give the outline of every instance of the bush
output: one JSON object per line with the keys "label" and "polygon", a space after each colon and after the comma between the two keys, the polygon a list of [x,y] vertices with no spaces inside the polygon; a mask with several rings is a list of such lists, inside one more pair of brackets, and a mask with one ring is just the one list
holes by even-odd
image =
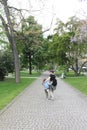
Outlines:
{"label": "bush", "polygon": [[6,68],[2,65],[0,65],[0,81],[3,81],[5,77],[6,73]]}
{"label": "bush", "polygon": [[11,53],[6,51],[2,51],[4,52],[0,52],[0,81],[3,81],[5,77],[9,72],[13,72],[14,69],[13,66],[14,68],[13,63],[13,58]]}

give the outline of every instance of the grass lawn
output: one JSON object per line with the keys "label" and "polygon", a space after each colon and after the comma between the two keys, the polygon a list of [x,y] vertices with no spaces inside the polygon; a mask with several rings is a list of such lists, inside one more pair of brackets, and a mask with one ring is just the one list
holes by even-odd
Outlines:
{"label": "grass lawn", "polygon": [[81,77],[77,77],[69,78],[69,77],[63,80],[74,87],[79,90],[83,93],[87,95],[87,77],[85,76]]}
{"label": "grass lawn", "polygon": [[[29,78],[23,78],[22,76],[20,83],[15,83],[15,82],[14,78],[6,78],[5,81],[0,81],[0,111],[2,109],[9,103],[20,93],[28,86],[35,80],[37,79],[35,78],[31,78],[27,77]],[[40,74],[34,73],[33,75],[32,73],[32,77],[40,76]],[[23,75],[23,72],[22,71],[22,75],[26,77],[27,75],[26,71]]]}
{"label": "grass lawn", "polygon": [[30,75],[28,71],[21,71],[20,74],[22,77],[37,77],[41,75],[41,74],[35,71],[33,71],[31,75]]}
{"label": "grass lawn", "polygon": [[[74,87],[79,90],[83,93],[87,95],[87,76],[83,75],[85,74],[80,74],[80,76],[76,77],[73,71],[70,71],[66,73],[66,78],[64,79],[63,80]],[[57,74],[60,78],[62,72],[60,70],[59,72],[58,70]]]}

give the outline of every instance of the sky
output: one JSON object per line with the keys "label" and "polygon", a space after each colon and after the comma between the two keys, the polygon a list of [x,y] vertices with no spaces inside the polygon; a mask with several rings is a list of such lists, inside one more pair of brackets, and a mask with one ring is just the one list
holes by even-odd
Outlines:
{"label": "sky", "polygon": [[[85,5],[87,8],[87,4],[84,4],[86,3],[79,1],[81,0],[8,0],[8,1],[10,5],[15,7],[24,9],[28,9],[30,10],[32,16],[33,14],[38,22],[39,23],[43,26],[43,30],[50,28],[51,25],[51,29],[49,33],[51,33],[52,29],[55,27],[56,19],[58,18],[63,21],[65,22],[69,19],[68,18],[77,14],[77,15],[81,15],[80,14],[79,12],[83,9],[81,8],[85,8]],[[32,12],[31,12],[32,10],[34,11]],[[33,10],[38,10],[36,11]]]}

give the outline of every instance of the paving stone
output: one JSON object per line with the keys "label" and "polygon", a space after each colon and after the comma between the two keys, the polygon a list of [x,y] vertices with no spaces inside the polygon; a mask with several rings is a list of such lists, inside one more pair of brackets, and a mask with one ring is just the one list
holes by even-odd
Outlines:
{"label": "paving stone", "polygon": [[46,99],[42,83],[43,78],[47,77],[49,73],[47,72],[46,72],[33,83],[20,95],[13,101],[7,107],[1,111],[0,116],[0,130],[87,130],[87,96],[86,96],[82,94],[77,90],[73,88],[67,84],[62,81],[62,79],[58,79],[58,85],[56,90],[54,93],[55,96],[54,101]]}

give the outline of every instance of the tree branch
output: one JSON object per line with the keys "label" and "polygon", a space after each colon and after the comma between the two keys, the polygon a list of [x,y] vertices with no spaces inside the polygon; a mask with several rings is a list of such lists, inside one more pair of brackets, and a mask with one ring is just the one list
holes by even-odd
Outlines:
{"label": "tree branch", "polygon": [[9,7],[9,8],[19,11],[19,12],[24,11],[28,12],[32,12],[41,11],[39,10],[33,10],[21,9],[17,9],[16,7],[10,6]]}
{"label": "tree branch", "polygon": [[8,36],[9,41],[11,41],[9,30],[7,25],[4,19],[0,13],[0,18],[2,22],[2,24],[6,33],[7,38]]}

